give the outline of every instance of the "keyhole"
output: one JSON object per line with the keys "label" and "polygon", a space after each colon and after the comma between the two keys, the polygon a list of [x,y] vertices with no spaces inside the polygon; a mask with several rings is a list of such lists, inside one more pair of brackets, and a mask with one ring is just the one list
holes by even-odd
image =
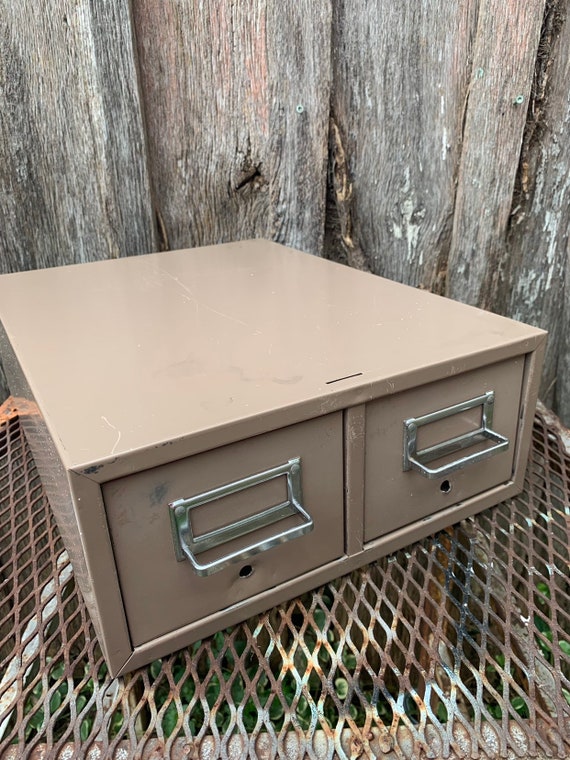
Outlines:
{"label": "keyhole", "polygon": [[239,572],[239,577],[242,578],[247,578],[251,576],[253,572],[253,567],[249,564],[242,567]]}
{"label": "keyhole", "polygon": [[440,488],[440,489],[443,493],[448,494],[452,489],[452,487],[450,481],[446,479],[441,483]]}

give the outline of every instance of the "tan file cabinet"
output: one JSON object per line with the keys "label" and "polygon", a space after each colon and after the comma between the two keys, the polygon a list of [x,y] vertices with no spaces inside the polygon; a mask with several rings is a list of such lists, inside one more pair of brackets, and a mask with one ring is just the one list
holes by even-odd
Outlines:
{"label": "tan file cabinet", "polygon": [[317,585],[516,493],[522,486],[545,337],[543,331],[265,241],[245,242],[0,276],[0,349],[12,392],[35,405],[25,420],[28,438],[111,671],[123,673]]}

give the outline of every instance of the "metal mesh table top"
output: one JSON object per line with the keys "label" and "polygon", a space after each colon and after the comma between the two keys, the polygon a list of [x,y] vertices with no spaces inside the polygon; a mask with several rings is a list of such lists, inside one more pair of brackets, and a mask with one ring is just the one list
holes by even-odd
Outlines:
{"label": "metal mesh table top", "polygon": [[236,757],[283,758],[565,757],[570,754],[570,580],[568,549],[570,526],[570,460],[554,420],[543,412],[536,415],[532,450],[523,494],[368,566],[119,679],[110,678],[20,426],[18,412],[7,402],[0,410],[0,758],[199,758]]}

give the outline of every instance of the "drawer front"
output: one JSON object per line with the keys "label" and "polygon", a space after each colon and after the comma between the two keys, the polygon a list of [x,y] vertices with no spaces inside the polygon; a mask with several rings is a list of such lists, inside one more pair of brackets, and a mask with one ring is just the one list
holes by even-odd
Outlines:
{"label": "drawer front", "polygon": [[344,555],[343,507],[342,418],[340,411],[109,482],[102,488],[119,578],[133,644],[139,645],[219,611]]}
{"label": "drawer front", "polygon": [[366,411],[365,474],[365,541],[370,541],[489,489],[511,479],[523,377],[524,357],[519,357],[368,403]]}

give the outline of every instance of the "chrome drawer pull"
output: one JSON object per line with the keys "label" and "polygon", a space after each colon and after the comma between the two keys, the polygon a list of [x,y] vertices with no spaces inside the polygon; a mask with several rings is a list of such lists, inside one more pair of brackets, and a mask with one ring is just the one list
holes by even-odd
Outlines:
{"label": "chrome drawer pull", "polygon": [[[404,421],[404,448],[403,471],[415,470],[427,478],[434,479],[442,477],[475,463],[480,462],[508,449],[509,439],[492,430],[495,395],[492,390],[483,395],[444,409],[416,418],[410,418]],[[477,429],[417,452],[417,431],[420,427],[473,408],[482,406],[481,426]],[[463,457],[437,468],[426,467],[429,462],[484,441],[490,440],[495,444],[484,450]]]}
{"label": "chrome drawer pull", "polygon": [[[284,464],[186,499],[179,499],[169,504],[169,510],[176,556],[179,561],[189,560],[196,573],[200,576],[208,576],[221,570],[231,564],[243,561],[254,555],[306,534],[312,530],[314,524],[312,519],[302,506],[301,473],[301,459],[296,457]],[[190,514],[191,510],[227,496],[255,486],[281,476],[286,476],[288,501],[282,503],[223,527],[195,537],[191,525]],[[303,523],[286,530],[208,563],[200,563],[196,556],[211,549],[295,515],[303,517]]]}

